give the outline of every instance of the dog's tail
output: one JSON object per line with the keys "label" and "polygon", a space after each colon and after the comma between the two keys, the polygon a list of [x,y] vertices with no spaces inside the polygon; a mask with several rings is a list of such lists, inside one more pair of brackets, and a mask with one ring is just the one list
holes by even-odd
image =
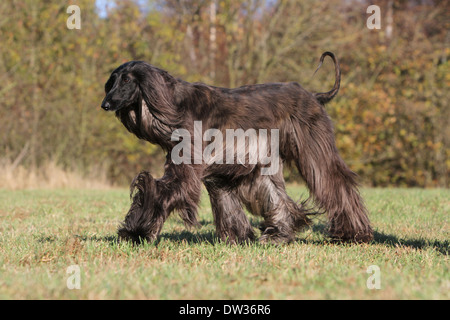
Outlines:
{"label": "dog's tail", "polygon": [[322,65],[325,56],[329,56],[332,58],[335,65],[335,81],[334,86],[332,90],[324,93],[315,93],[313,94],[316,99],[322,104],[324,104],[328,102],[333,99],[334,96],[338,93],[340,86],[340,81],[341,73],[338,61],[334,54],[331,52],[326,51],[322,54],[320,58],[320,63],[316,70],[314,74],[317,72]]}

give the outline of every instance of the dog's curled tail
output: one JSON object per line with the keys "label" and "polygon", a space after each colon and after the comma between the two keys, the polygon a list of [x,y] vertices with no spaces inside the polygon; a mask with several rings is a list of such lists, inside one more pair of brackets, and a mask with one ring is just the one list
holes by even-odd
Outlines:
{"label": "dog's curled tail", "polygon": [[338,61],[334,54],[331,52],[326,51],[322,54],[320,58],[320,63],[315,72],[314,71],[314,75],[319,69],[322,65],[325,56],[329,56],[332,58],[335,65],[335,82],[332,90],[324,93],[315,93],[313,94],[316,99],[321,103],[324,104],[328,102],[333,99],[334,96],[338,93],[340,86],[340,81],[341,73]]}

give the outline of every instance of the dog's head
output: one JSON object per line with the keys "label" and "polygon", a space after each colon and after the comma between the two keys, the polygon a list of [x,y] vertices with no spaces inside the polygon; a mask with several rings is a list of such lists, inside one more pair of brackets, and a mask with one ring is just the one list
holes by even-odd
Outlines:
{"label": "dog's head", "polygon": [[104,110],[111,111],[116,111],[116,115],[127,112],[133,109],[140,114],[143,101],[151,114],[162,123],[167,124],[175,124],[179,119],[180,115],[174,104],[174,93],[177,80],[170,75],[165,71],[142,61],[131,61],[123,64],[113,71],[105,86],[105,96],[101,106]]}
{"label": "dog's head", "polygon": [[142,96],[140,88],[140,76],[145,68],[146,69],[150,70],[151,66],[141,61],[131,61],[121,65],[115,70],[112,73],[105,85],[105,93],[106,95],[101,105],[104,110],[111,111],[117,111],[123,108],[139,103]]}

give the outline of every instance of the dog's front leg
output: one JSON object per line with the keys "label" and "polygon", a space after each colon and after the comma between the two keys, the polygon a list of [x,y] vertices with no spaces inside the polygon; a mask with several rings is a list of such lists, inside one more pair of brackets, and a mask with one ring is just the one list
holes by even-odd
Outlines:
{"label": "dog's front leg", "polygon": [[183,164],[175,165],[168,159],[165,166],[165,173],[163,177],[156,180],[147,172],[141,172],[133,181],[130,188],[133,201],[130,209],[118,232],[120,239],[130,240],[136,243],[140,243],[144,239],[150,242],[156,240],[162,229],[164,222],[172,211],[177,210],[184,222],[186,226],[193,226],[198,225],[197,218],[197,206],[200,199],[201,191],[201,182],[198,178],[197,172],[192,166]]}
{"label": "dog's front leg", "polygon": [[128,240],[134,243],[141,243],[144,239],[150,242],[156,240],[157,237],[167,216],[158,200],[157,180],[152,177],[150,173],[143,171],[134,178],[130,186],[130,196],[132,199],[132,204],[125,218],[118,231],[119,240]]}

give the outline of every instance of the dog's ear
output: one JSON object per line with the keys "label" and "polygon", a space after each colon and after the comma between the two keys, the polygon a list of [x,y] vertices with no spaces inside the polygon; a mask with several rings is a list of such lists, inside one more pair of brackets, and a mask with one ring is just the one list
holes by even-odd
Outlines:
{"label": "dog's ear", "polygon": [[151,66],[145,63],[139,73],[139,86],[142,97],[153,116],[158,120],[172,128],[182,121],[179,111],[174,102],[174,94],[175,86],[177,81],[165,71]]}

